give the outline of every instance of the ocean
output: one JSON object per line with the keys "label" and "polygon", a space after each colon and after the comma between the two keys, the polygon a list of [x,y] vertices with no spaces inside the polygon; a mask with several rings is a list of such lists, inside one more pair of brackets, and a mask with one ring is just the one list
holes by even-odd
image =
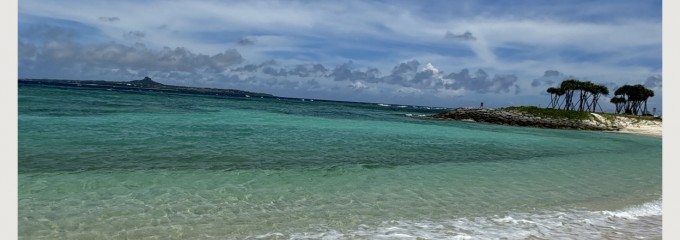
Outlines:
{"label": "ocean", "polygon": [[426,117],[446,110],[417,106],[278,98],[244,98],[129,91],[115,91],[20,85],[18,89],[18,181],[19,238],[24,239],[641,239],[660,239],[662,232],[662,138],[656,137],[604,132],[529,128],[432,119]]}

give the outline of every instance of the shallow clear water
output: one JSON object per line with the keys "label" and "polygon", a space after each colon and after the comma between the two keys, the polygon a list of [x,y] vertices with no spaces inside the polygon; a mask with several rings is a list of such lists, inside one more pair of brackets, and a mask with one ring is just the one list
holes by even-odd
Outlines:
{"label": "shallow clear water", "polygon": [[128,92],[19,86],[19,233],[21,238],[68,239],[116,238],[203,239],[374,239],[378,238],[473,239],[502,238],[514,239],[597,238],[661,238],[661,138],[598,132],[525,128],[417,118],[443,110],[374,104],[278,99],[227,98],[145,92]]}

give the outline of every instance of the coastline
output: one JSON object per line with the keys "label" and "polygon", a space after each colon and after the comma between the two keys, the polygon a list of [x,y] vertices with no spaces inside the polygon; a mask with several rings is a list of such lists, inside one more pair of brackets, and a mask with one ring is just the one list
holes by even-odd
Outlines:
{"label": "coastline", "polygon": [[655,136],[662,137],[663,128],[661,120],[653,120],[645,119],[633,116],[617,115],[608,114],[604,116],[596,113],[591,113],[584,118],[580,119],[572,119],[561,117],[547,116],[528,112],[509,109],[473,108],[457,108],[438,114],[432,115],[431,118],[486,123],[505,125],[543,128],[564,129],[589,130],[607,132]]}
{"label": "coastline", "polygon": [[[614,124],[620,127],[620,129],[615,131],[607,131],[610,132],[632,134],[654,136],[662,137],[663,133],[663,126],[662,121],[638,120],[626,117],[620,116],[615,116],[617,117],[613,120]],[[596,113],[590,113],[598,119],[602,119],[605,118]]]}
{"label": "coastline", "polygon": [[67,80],[45,79],[18,79],[18,86],[27,85],[34,85],[58,87],[78,88],[97,89],[132,91],[150,91],[174,93],[187,94],[212,95],[221,96],[244,97],[263,97],[272,98],[276,96],[270,94],[231,89],[210,88],[166,85],[154,81],[150,78],[146,77],[142,80],[122,81],[85,80]]}
{"label": "coastline", "polygon": [[618,131],[612,131],[610,132],[621,133],[631,134],[644,135],[662,137],[662,131],[661,127],[653,127],[646,126],[642,127],[629,127],[622,129]]}

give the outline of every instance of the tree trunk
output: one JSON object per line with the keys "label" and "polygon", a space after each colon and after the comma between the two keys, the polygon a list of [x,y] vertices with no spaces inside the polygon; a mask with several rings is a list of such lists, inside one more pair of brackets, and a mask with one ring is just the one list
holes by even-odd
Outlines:
{"label": "tree trunk", "polygon": [[565,110],[572,110],[573,108],[572,102],[573,94],[573,90],[567,90],[565,94]]}
{"label": "tree trunk", "polygon": [[596,107],[600,96],[599,94],[593,94],[593,98],[591,108],[592,106],[592,108],[591,112],[595,112],[596,111]]}

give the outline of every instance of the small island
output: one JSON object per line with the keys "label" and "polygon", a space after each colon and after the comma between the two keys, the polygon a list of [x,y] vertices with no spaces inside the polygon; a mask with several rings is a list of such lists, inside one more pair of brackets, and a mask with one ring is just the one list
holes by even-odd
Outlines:
{"label": "small island", "polygon": [[542,128],[567,129],[606,131],[635,132],[643,133],[646,132],[651,135],[660,135],[660,129],[658,130],[659,134],[652,133],[657,127],[660,128],[662,123],[661,118],[601,113],[591,113],[565,110],[545,109],[529,106],[511,107],[498,109],[484,108],[458,108],[442,113],[431,116],[437,119],[449,119],[465,121],[517,126],[522,126]]}
{"label": "small island", "polygon": [[611,131],[660,136],[662,135],[662,119],[649,113],[647,107],[647,99],[654,96],[654,92],[641,85],[625,85],[617,89],[610,102],[616,105],[616,113],[595,112],[596,108],[602,110],[598,102],[599,96],[609,94],[609,90],[605,86],[594,84],[588,81],[584,82],[572,79],[562,81],[560,87],[551,87],[546,90],[551,96],[550,106],[543,108],[528,106],[516,106],[497,109],[485,108],[457,108],[431,116],[436,119],[447,119],[516,126],[522,126],[542,128],[569,129],[604,131]]}
{"label": "small island", "polygon": [[168,85],[153,81],[150,77],[146,77],[142,80],[124,81],[83,80],[67,80],[45,79],[19,79],[19,86],[24,85],[39,85],[65,87],[89,88],[113,90],[125,90],[148,91],[165,92],[171,93],[194,94],[239,97],[265,97],[270,98],[275,96],[270,94],[253,92],[231,89],[205,88],[191,87]]}
{"label": "small island", "polygon": [[591,117],[589,113],[573,112],[573,113],[561,110],[551,111],[546,111],[537,107],[509,107],[500,109],[482,108],[458,108],[442,113],[431,116],[438,119],[448,119],[506,125],[517,126],[525,126],[543,128],[570,129],[590,130],[611,131],[619,130],[618,127],[612,124],[599,124],[593,120],[595,116]]}

